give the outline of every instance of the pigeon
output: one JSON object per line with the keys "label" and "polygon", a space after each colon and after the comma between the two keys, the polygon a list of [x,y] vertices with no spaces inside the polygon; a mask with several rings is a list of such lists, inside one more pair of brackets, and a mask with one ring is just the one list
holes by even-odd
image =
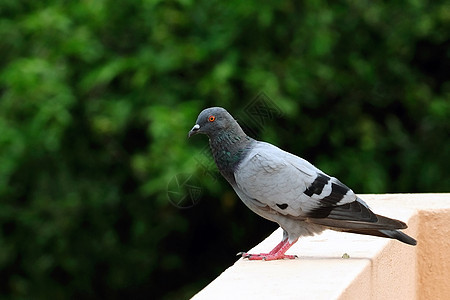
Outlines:
{"label": "pigeon", "polygon": [[350,188],[334,177],[328,175],[317,168],[308,161],[266,142],[256,140],[248,136],[233,117],[223,107],[212,107],[203,110],[199,115],[195,124],[189,132],[188,137],[198,134],[208,135],[211,150],[218,169],[246,206],[261,217],[277,223],[283,230],[282,240],[274,249],[267,253],[253,254],[241,252],[237,255],[250,260],[263,260],[294,259],[297,255],[286,255],[285,253],[300,237],[315,235],[326,229],[395,239],[410,245],[417,245],[415,239],[398,230],[408,228],[404,222],[373,213],[366,203],[355,194]]}

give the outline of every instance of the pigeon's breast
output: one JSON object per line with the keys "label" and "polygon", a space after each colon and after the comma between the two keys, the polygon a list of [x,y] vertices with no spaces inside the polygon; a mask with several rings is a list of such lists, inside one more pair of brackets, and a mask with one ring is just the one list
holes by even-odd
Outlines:
{"label": "pigeon's breast", "polygon": [[239,167],[244,159],[248,156],[250,152],[248,148],[226,147],[225,145],[221,145],[221,147],[215,147],[211,144],[211,148],[213,155],[214,159],[218,168],[221,173],[227,180],[231,185],[235,184],[235,180],[234,175],[235,172]]}

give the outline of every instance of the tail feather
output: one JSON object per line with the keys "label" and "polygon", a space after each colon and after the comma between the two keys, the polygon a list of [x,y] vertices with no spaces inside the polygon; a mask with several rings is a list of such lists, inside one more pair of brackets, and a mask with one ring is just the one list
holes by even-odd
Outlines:
{"label": "tail feather", "polygon": [[306,221],[312,223],[324,226],[334,230],[339,231],[376,236],[395,239],[410,245],[416,245],[417,243],[415,239],[398,230],[399,229],[405,229],[408,227],[404,222],[379,215],[376,214],[371,211],[365,202],[358,198],[357,200],[343,205],[328,207],[322,207],[310,214]]}
{"label": "tail feather", "polygon": [[391,230],[400,229],[404,229],[408,226],[403,222],[398,220],[392,219],[379,215],[374,214],[374,218],[369,221],[364,220],[348,219],[337,219],[333,218],[333,216],[325,218],[308,218],[309,222],[321,225],[335,228],[348,229],[359,229],[368,230],[375,229],[379,230],[384,229]]}
{"label": "tail feather", "polygon": [[370,223],[372,222],[342,220],[328,219],[320,219],[308,218],[309,222],[325,226],[333,230],[352,233],[376,236],[380,237],[396,239],[410,245],[417,245],[417,240],[396,229],[404,229],[408,226],[403,222],[378,215],[377,214],[378,222]]}
{"label": "tail feather", "polygon": [[412,245],[417,245],[417,241],[413,238],[402,232],[397,230],[378,230],[382,233],[391,238],[396,239],[407,244]]}
{"label": "tail feather", "polygon": [[395,239],[407,244],[415,246],[416,244],[417,246],[417,241],[413,238],[402,232],[397,230],[369,230],[359,229],[361,230],[355,229],[341,229],[329,228],[331,229],[344,232],[359,234],[375,236]]}

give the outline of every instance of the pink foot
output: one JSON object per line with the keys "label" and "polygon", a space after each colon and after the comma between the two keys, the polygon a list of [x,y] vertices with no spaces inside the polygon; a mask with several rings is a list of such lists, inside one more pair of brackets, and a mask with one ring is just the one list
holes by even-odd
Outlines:
{"label": "pink foot", "polygon": [[239,253],[240,254],[241,254],[243,258],[246,258],[250,260],[262,260],[266,261],[284,259],[294,259],[299,257],[296,255],[287,255],[279,253],[272,254],[264,253],[259,254]]}
{"label": "pink foot", "polygon": [[298,257],[295,255],[289,255],[283,254],[298,240],[296,240],[291,243],[289,243],[288,239],[281,241],[270,253],[250,254],[245,252],[241,252],[236,255],[241,256],[250,260],[263,260],[267,261],[271,260],[288,259],[294,259]]}

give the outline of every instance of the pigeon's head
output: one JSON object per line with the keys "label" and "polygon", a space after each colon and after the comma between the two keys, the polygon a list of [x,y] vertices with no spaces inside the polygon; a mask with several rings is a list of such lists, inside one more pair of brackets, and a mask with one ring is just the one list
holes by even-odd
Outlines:
{"label": "pigeon's head", "polygon": [[231,126],[239,126],[232,116],[223,108],[219,107],[212,107],[203,110],[199,115],[195,124],[188,134],[188,137],[200,133],[208,135],[210,137],[224,130]]}

